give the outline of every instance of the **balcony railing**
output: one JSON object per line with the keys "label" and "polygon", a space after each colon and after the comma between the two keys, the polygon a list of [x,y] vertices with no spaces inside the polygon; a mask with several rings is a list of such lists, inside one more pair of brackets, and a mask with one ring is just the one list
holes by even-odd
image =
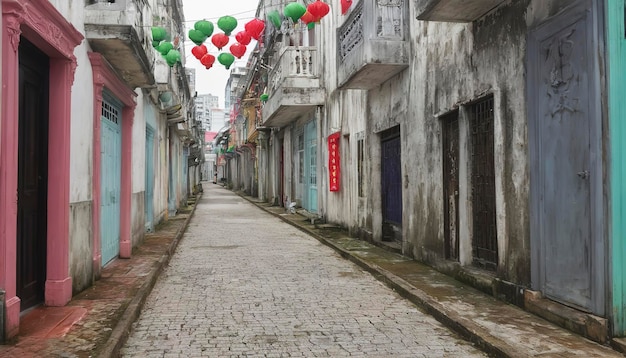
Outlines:
{"label": "balcony railing", "polygon": [[505,0],[416,0],[416,7],[417,19],[428,21],[455,22],[470,22],[476,20],[501,4]]}
{"label": "balcony railing", "polygon": [[151,47],[150,28],[144,20],[151,17],[150,9],[144,0],[117,0],[112,3],[106,1],[92,0],[85,8],[85,27],[86,37],[92,49],[102,54],[112,66],[131,87],[146,87],[155,84],[152,65],[154,61],[153,51],[149,49]]}
{"label": "balcony railing", "polygon": [[263,108],[263,126],[281,127],[295,120],[300,116],[323,104],[325,99],[325,92],[319,76],[319,65],[317,61],[317,47],[289,46],[283,49],[275,66],[270,72],[269,77],[268,93],[269,97]]}
{"label": "balcony railing", "polygon": [[407,0],[361,0],[352,11],[349,17],[338,30],[338,88],[370,89],[380,85],[408,67],[407,18],[408,11]]}

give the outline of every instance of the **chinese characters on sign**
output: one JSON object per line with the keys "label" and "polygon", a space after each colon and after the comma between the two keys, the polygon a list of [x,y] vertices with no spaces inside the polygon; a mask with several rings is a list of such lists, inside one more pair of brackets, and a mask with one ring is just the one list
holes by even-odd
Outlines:
{"label": "chinese characters on sign", "polygon": [[332,191],[339,191],[340,187],[340,153],[339,148],[340,132],[332,133],[328,138],[329,162],[329,189],[332,193]]}

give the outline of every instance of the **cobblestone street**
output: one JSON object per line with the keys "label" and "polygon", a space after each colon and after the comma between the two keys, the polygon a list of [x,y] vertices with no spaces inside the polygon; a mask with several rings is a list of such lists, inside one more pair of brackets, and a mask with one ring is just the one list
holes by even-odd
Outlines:
{"label": "cobblestone street", "polygon": [[196,211],[178,248],[147,300],[141,315],[121,352],[124,357],[235,357],[241,356],[268,357],[344,357],[348,356],[379,357],[477,357],[485,355],[370,275],[320,242],[220,186],[208,185],[197,205]]}

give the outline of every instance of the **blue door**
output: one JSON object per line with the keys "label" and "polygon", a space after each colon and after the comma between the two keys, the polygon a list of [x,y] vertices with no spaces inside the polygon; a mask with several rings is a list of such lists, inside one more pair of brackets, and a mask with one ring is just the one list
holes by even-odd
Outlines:
{"label": "blue door", "polygon": [[532,30],[528,40],[528,130],[531,165],[531,241],[533,288],[541,291],[548,298],[600,315],[605,315],[606,252],[603,207],[605,170],[602,166],[602,125],[601,75],[597,57],[588,54],[601,52],[602,40],[597,38],[597,24],[589,1],[576,1],[572,7]]}
{"label": "blue door", "polygon": [[304,165],[305,180],[303,198],[303,207],[308,211],[312,213],[316,213],[318,208],[317,191],[317,139],[316,122],[312,121],[305,125],[304,136],[305,136]]}
{"label": "blue door", "polygon": [[103,101],[101,119],[101,212],[100,228],[101,226],[101,237],[102,265],[104,265],[119,255],[120,228],[120,202],[121,168],[121,105],[111,96],[105,95]]}
{"label": "blue door", "polygon": [[146,146],[145,163],[146,167],[145,180],[145,196],[144,200],[145,212],[145,230],[148,232],[152,232],[154,228],[154,149],[154,129],[148,126],[146,128]]}

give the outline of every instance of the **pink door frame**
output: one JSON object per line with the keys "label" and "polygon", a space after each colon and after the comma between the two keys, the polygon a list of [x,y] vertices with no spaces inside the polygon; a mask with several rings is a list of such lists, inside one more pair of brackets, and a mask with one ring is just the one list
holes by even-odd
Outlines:
{"label": "pink door frame", "polygon": [[130,258],[132,249],[131,236],[131,225],[132,155],[132,130],[136,103],[135,98],[137,94],[124,82],[118,77],[100,53],[89,52],[88,56],[91,63],[93,74],[94,100],[93,129],[94,137],[93,166],[93,217],[93,269],[96,277],[100,277],[102,264],[101,241],[101,218],[100,214],[101,196],[101,119],[103,96],[103,92],[105,88],[123,104],[121,130],[122,134],[121,165],[120,232],[120,258]]}
{"label": "pink door frame", "polygon": [[47,259],[45,293],[45,304],[49,306],[63,306],[72,299],[72,282],[69,265],[69,206],[70,160],[71,90],[77,63],[73,50],[84,38],[56,9],[48,0],[2,0],[2,102],[0,124],[0,213],[0,287],[6,291],[5,314],[5,337],[12,338],[19,332],[20,300],[16,295],[16,270],[17,204],[16,200],[18,163],[19,67],[18,50],[21,34],[50,57],[49,136],[48,154],[47,243]]}

